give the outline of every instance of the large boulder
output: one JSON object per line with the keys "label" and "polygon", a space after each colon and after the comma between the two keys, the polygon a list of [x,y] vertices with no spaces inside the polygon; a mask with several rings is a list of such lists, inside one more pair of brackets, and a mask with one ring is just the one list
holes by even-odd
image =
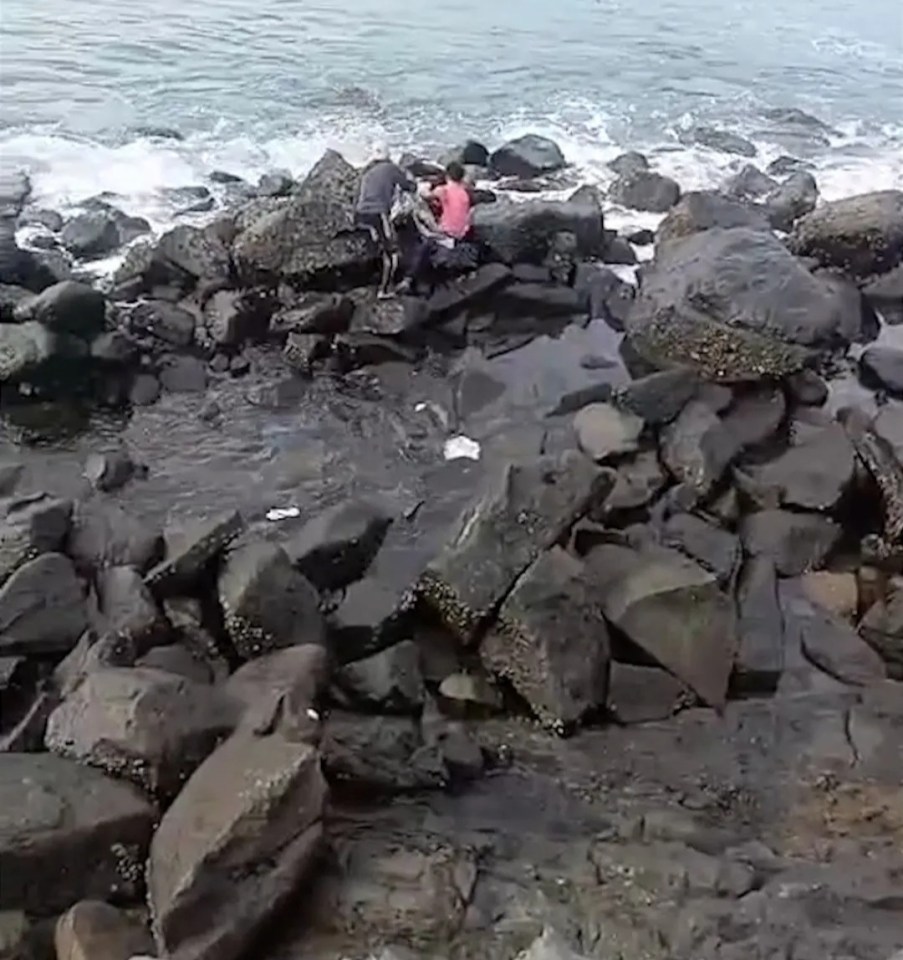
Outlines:
{"label": "large boulder", "polygon": [[586,559],[588,571],[599,591],[598,596],[607,620],[644,653],[690,687],[705,704],[719,707],[724,704],[735,655],[734,613],[729,598],[719,590],[716,577],[676,551],[653,547],[637,550],[604,543],[590,552]]}
{"label": "large boulder", "polygon": [[745,227],[711,229],[661,247],[643,282],[628,321],[628,336],[639,353],[657,366],[683,361],[702,370],[711,379],[744,380],[790,373],[806,365],[809,348],[827,349],[843,346],[861,336],[865,320],[860,309],[852,310],[841,286],[816,278],[770,233]]}
{"label": "large boulder", "polygon": [[75,762],[49,754],[0,753],[0,904],[0,909],[22,909],[41,917],[64,911],[77,901],[86,898],[133,900],[142,894],[144,882],[144,863],[156,816],[152,805],[132,785],[120,783]]}
{"label": "large boulder", "polygon": [[125,648],[133,651],[137,658],[154,646],[169,639],[169,625],[159,609],[150,591],[139,572],[133,568],[125,566],[110,566],[98,572],[95,579],[99,611],[98,632],[103,636],[112,637]]}
{"label": "large boulder", "polygon": [[522,203],[500,203],[480,206],[475,210],[473,218],[475,239],[487,246],[496,257],[506,263],[541,263],[549,253],[556,233],[571,233],[576,239],[576,256],[591,258],[602,254],[605,244],[602,210],[595,195],[586,194],[579,198],[566,201],[533,200]]}
{"label": "large boulder", "polygon": [[63,547],[70,530],[73,508],[71,501],[54,498],[44,494],[37,494],[8,501],[0,525],[0,585],[15,571],[28,561],[42,554],[60,551]]}
{"label": "large boulder", "polygon": [[849,624],[836,618],[810,601],[799,583],[794,581],[784,581],[779,588],[785,616],[792,622],[804,655],[807,660],[832,677],[846,684],[862,686],[882,681],[886,675],[886,668],[879,654],[861,638]]}
{"label": "large boulder", "polygon": [[899,681],[903,681],[903,582],[898,577],[888,585],[887,597],[873,604],[866,612],[859,624],[858,630],[863,639],[880,655],[885,662],[889,676]]}
{"label": "large boulder", "polygon": [[47,288],[36,296],[20,303],[14,312],[18,321],[37,321],[50,330],[77,335],[84,339],[89,339],[102,330],[105,322],[105,298],[100,292],[81,282],[67,280]]}
{"label": "large boulder", "polygon": [[799,255],[816,257],[823,265],[837,267],[851,275],[863,277],[888,271],[903,261],[903,191],[887,190],[854,196],[824,204],[797,222],[790,240],[792,249]]}
{"label": "large boulder", "polygon": [[187,225],[179,225],[163,235],[156,244],[138,244],[130,249],[123,262],[113,275],[113,296],[118,299],[132,299],[143,294],[151,293],[155,287],[174,288],[188,294],[200,285],[221,284],[231,280],[232,268],[228,249],[214,231]]}
{"label": "large boulder", "polygon": [[630,209],[655,213],[666,213],[679,202],[681,194],[680,186],[673,179],[654,172],[636,170],[618,177],[609,189],[609,201]]}
{"label": "large boulder", "polygon": [[786,451],[783,455],[753,471],[754,481],[767,501],[792,508],[817,511],[831,511],[839,505],[850,489],[855,478],[856,458],[853,447],[842,427],[836,424],[831,424]]}
{"label": "large boulder", "polygon": [[15,221],[21,213],[32,191],[32,184],[27,174],[21,170],[14,170],[5,165],[0,171],[0,218],[7,218]]}
{"label": "large boulder", "polygon": [[755,230],[769,230],[768,221],[759,211],[745,202],[725,196],[713,191],[700,191],[685,193],[660,224],[656,233],[656,243],[662,243],[718,227],[722,228],[745,227]]}
{"label": "large boulder", "polygon": [[79,503],[73,516],[72,526],[67,545],[67,552],[82,572],[92,574],[108,566],[132,567],[143,573],[163,557],[164,543],[161,530],[126,512],[116,504],[98,496]]}
{"label": "large boulder", "polygon": [[317,750],[309,744],[291,742],[278,731],[262,736],[240,733],[227,740],[196,771],[163,818],[152,842],[148,868],[149,899],[155,936],[160,953],[178,960],[238,960],[259,934],[264,923],[296,895],[319,851],[323,833],[322,818],[327,791]]}
{"label": "large boulder", "polygon": [[309,200],[329,198],[336,202],[347,204],[356,203],[360,186],[361,172],[348,162],[341,154],[334,150],[327,150],[320,158],[293,192],[296,196]]}
{"label": "large boulder", "polygon": [[71,649],[87,626],[87,611],[82,587],[71,561],[61,554],[47,553],[27,562],[12,574],[0,590],[0,653],[5,655],[65,654]]}
{"label": "large boulder", "polygon": [[818,569],[840,541],[843,531],[834,521],[825,516],[774,509],[767,509],[747,515],[741,523],[740,532],[743,546],[748,556],[766,558],[782,576],[798,576],[809,570]]}
{"label": "large boulder", "polygon": [[582,563],[556,546],[538,558],[519,578],[499,610],[497,621],[482,640],[480,654],[487,669],[510,682],[516,692],[523,697],[540,720],[562,733],[591,711],[602,707],[606,704],[609,660],[608,634],[592,581],[587,577]]}
{"label": "large boulder", "polygon": [[83,366],[89,348],[83,340],[64,334],[56,334],[35,320],[16,324],[0,324],[0,385],[7,381],[72,379]]}
{"label": "large boulder", "polygon": [[336,674],[335,681],[340,701],[358,709],[383,713],[419,714],[423,707],[425,696],[425,689],[420,667],[419,649],[413,641],[404,641],[369,657],[346,664]]}
{"label": "large boulder", "polygon": [[753,200],[763,197],[779,186],[778,182],[753,164],[746,164],[740,171],[728,179],[721,188],[722,193],[739,200]]}
{"label": "large boulder", "polygon": [[755,157],[757,153],[755,145],[745,138],[737,134],[709,126],[698,125],[681,132],[680,140],[687,144],[694,144],[725,153],[750,158]]}
{"label": "large boulder", "polygon": [[206,519],[194,522],[185,527],[167,531],[165,539],[165,557],[147,573],[146,582],[155,592],[170,595],[191,591],[208,566],[231,542],[244,529],[244,521],[240,514],[233,510],[218,514]]}
{"label": "large boulder", "polygon": [[899,397],[903,397],[903,350],[880,346],[872,346],[863,351],[859,361],[860,375],[863,381],[871,387],[886,390],[889,394]]}
{"label": "large boulder", "polygon": [[192,313],[174,304],[160,300],[147,300],[136,305],[128,314],[128,326],[132,334],[139,336],[149,336],[163,343],[178,347],[190,346],[194,339],[197,320]]}
{"label": "large boulder", "polygon": [[235,548],[227,557],[218,579],[218,592],[224,615],[225,625],[237,654],[246,660],[283,647],[309,643],[318,644],[324,642],[325,624],[319,609],[319,595],[310,582],[292,566],[290,559],[280,546],[264,542],[251,542]]}
{"label": "large boulder", "polygon": [[774,229],[786,232],[791,230],[795,222],[815,209],[819,196],[819,191],[814,177],[807,171],[796,171],[785,182],[775,187],[764,199],[762,208],[770,226]]}
{"label": "large boulder", "polygon": [[102,901],[83,900],[79,902],[60,917],[55,926],[54,938],[57,960],[127,960],[140,956],[149,956],[154,950],[153,939],[145,926],[110,904]]}
{"label": "large boulder", "polygon": [[229,677],[222,688],[241,711],[240,727],[258,731],[270,727],[281,701],[286,698],[298,714],[310,708],[316,709],[327,685],[330,663],[326,648],[313,643],[284,648],[245,663]]}
{"label": "large boulder", "polygon": [[329,151],[317,164],[288,200],[271,210],[253,218],[247,218],[233,245],[233,258],[241,280],[247,286],[284,281],[298,287],[330,289],[340,286],[355,286],[370,280],[376,252],[365,233],[355,228],[354,210],[360,174],[339,155]]}
{"label": "large boulder", "polygon": [[526,569],[545,550],[552,546],[591,506],[602,501],[613,486],[613,476],[574,451],[557,458],[547,457],[534,462],[508,464],[492,478],[486,490],[465,510],[449,543],[422,573],[417,589],[421,597],[456,634],[466,641],[472,637]]}
{"label": "large boulder", "polygon": [[82,259],[101,257],[116,250],[121,244],[119,230],[115,220],[108,212],[94,211],[77,215],[66,223],[60,235],[61,244],[76,257]]}
{"label": "large boulder", "polygon": [[231,702],[209,686],[197,684],[174,674],[147,668],[104,668],[90,671],[49,718],[45,744],[52,752],[94,766],[115,777],[126,778],[164,802],[173,799],[192,772],[235,726],[236,712]]}
{"label": "large boulder", "polygon": [[490,169],[497,175],[506,177],[529,178],[557,171],[565,166],[566,162],[559,146],[553,140],[534,134],[527,134],[505,144],[493,152],[489,159]]}

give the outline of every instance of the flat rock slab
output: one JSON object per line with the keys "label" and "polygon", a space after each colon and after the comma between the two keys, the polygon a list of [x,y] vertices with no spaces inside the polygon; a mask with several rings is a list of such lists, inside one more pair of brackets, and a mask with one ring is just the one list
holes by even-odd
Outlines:
{"label": "flat rock slab", "polygon": [[540,556],[520,577],[500,608],[497,621],[482,640],[480,651],[481,659],[489,671],[509,681],[541,721],[563,733],[589,712],[606,704],[609,657],[608,631],[591,580],[586,577],[583,564],[557,546]]}
{"label": "flat rock slab", "polygon": [[643,420],[633,414],[606,403],[593,403],[585,407],[577,413],[574,419],[574,427],[580,449],[596,462],[603,462],[608,459],[637,449],[639,437],[644,425]]}
{"label": "flat rock slab", "polygon": [[723,706],[735,655],[733,612],[729,598],[719,590],[715,576],[675,551],[653,548],[637,551],[614,545],[600,545],[587,556],[588,575],[599,587],[599,597],[607,620],[654,660],[685,683],[706,703],[712,706]]}
{"label": "flat rock slab", "polygon": [[227,556],[218,580],[218,592],[224,615],[226,628],[236,652],[241,658],[247,660],[276,649],[301,644],[319,644],[325,640],[325,623],[319,609],[319,596],[311,583],[292,566],[288,556],[282,548],[266,542],[252,542],[238,547]]}
{"label": "flat rock slab", "polygon": [[155,936],[161,954],[182,960],[238,960],[258,934],[263,923],[297,893],[318,852],[322,835],[321,817],[327,793],[316,748],[304,743],[292,743],[277,732],[263,738],[241,733],[229,739],[199,767],[164,816],[153,839],[148,866],[148,889]]}
{"label": "flat rock slab", "polygon": [[758,484],[774,490],[781,505],[805,510],[830,511],[837,507],[852,485],[855,475],[856,460],[854,450],[843,428],[838,425],[830,425],[802,443],[791,448],[779,458],[765,465],[753,474]]}
{"label": "flat rock slab", "polygon": [[767,557],[773,562],[778,573],[784,576],[797,576],[822,565],[841,538],[842,530],[834,521],[821,515],[797,513],[783,510],[763,510],[744,517],[740,528],[741,538],[745,552],[750,555]]}
{"label": "flat rock slab", "polygon": [[244,528],[244,522],[238,511],[231,511],[193,524],[188,529],[166,532],[166,558],[147,573],[146,581],[153,590],[166,594],[171,594],[190,587],[208,564],[227,547]]}
{"label": "flat rock slab", "polygon": [[83,590],[71,561],[61,554],[49,553],[38,557],[19,568],[0,589],[0,655],[32,654],[59,654],[69,652],[88,625],[87,612]]}
{"label": "flat rock slab", "polygon": [[75,762],[49,754],[1,754],[0,759],[0,889],[0,909],[22,909],[39,917],[61,912],[82,898],[139,898],[144,884],[144,864],[156,815],[151,805],[132,785],[120,783]]}
{"label": "flat rock slab", "polygon": [[237,717],[231,701],[209,686],[192,683],[184,677],[147,667],[98,669],[91,671],[51,715],[47,724],[46,747],[54,753],[97,767],[114,776],[129,780],[160,799],[171,800],[205,757],[233,730]]}
{"label": "flat rock slab", "polygon": [[506,465],[474,505],[466,509],[448,546],[428,565],[418,584],[418,594],[462,640],[469,641],[509,591],[517,578],[546,549],[556,542],[591,505],[602,501],[613,485],[613,475],[599,469],[577,452],[567,453],[558,458],[544,458],[532,463]]}
{"label": "flat rock slab", "polygon": [[679,367],[672,370],[660,371],[635,380],[617,391],[614,396],[614,403],[641,418],[646,424],[659,425],[672,421],[695,395],[699,387],[699,381],[696,373],[690,367]]}
{"label": "flat rock slab", "polygon": [[833,678],[848,685],[863,686],[885,680],[886,668],[880,656],[858,635],[850,624],[836,618],[810,601],[801,585],[793,581],[788,581],[781,585],[781,600],[787,616],[792,616],[804,656],[813,664]]}

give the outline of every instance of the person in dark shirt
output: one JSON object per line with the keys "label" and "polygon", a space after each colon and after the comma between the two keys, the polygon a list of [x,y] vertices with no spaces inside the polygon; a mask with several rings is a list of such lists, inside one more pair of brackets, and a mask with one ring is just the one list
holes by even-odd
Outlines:
{"label": "person in dark shirt", "polygon": [[398,242],[390,214],[397,191],[412,193],[416,191],[416,183],[401,170],[390,158],[388,148],[381,147],[376,153],[376,158],[365,170],[362,176],[355,217],[358,226],[367,230],[378,247],[383,261],[381,279],[377,294],[377,298],[384,299],[392,296],[391,285],[399,264]]}

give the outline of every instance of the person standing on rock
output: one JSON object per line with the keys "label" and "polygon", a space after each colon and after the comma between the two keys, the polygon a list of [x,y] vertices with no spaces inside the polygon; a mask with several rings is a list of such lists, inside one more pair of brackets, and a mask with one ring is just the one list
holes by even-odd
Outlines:
{"label": "person standing on rock", "polygon": [[374,159],[365,170],[362,176],[355,217],[358,226],[368,231],[379,249],[382,259],[382,272],[377,297],[383,300],[392,296],[391,285],[399,264],[399,258],[397,237],[390,215],[397,192],[413,193],[417,190],[415,181],[409,177],[391,160],[388,148],[382,146],[375,151]]}

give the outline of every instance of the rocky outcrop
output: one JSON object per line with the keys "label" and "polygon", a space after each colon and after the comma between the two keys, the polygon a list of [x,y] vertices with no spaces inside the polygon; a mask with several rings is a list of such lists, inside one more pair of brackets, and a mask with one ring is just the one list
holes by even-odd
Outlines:
{"label": "rocky outcrop", "polygon": [[547,459],[531,464],[510,464],[503,468],[479,500],[462,515],[456,532],[446,547],[424,572],[418,586],[419,595],[461,639],[468,642],[504,598],[518,578],[543,550],[551,546],[594,503],[603,501],[612,486],[612,477],[578,455],[564,455],[559,460]]}
{"label": "rocky outcrop", "polygon": [[548,256],[554,236],[560,233],[573,235],[576,245],[574,253],[580,257],[593,257],[602,253],[604,242],[602,210],[595,196],[587,195],[581,198],[564,201],[533,200],[522,203],[501,203],[479,207],[473,214],[475,237],[487,246],[504,263],[540,263]]}
{"label": "rocky outcrop", "polygon": [[294,645],[323,642],[325,627],[319,608],[319,597],[311,583],[293,567],[287,554],[278,546],[261,542],[253,542],[238,547],[228,555],[219,577],[218,591],[224,614],[225,624],[236,653],[243,659],[250,659],[280,648]]}
{"label": "rocky outcrop", "polygon": [[606,702],[610,653],[606,625],[595,597],[592,581],[586,574],[581,563],[557,547],[541,556],[520,576],[499,610],[497,622],[481,642],[480,655],[487,669],[508,681],[542,722],[559,731],[567,730],[589,712],[603,707]]}
{"label": "rocky outcrop", "polygon": [[564,156],[556,143],[550,139],[534,134],[528,134],[505,144],[493,152],[489,158],[489,167],[496,175],[505,177],[530,178],[560,170],[566,165]]}
{"label": "rocky outcrop", "polygon": [[630,209],[655,213],[666,213],[679,202],[681,194],[679,185],[672,179],[657,173],[637,169],[619,176],[609,189],[609,198],[612,202]]}
{"label": "rocky outcrop", "polygon": [[276,731],[262,735],[238,734],[222,745],[197,769],[164,817],[153,839],[148,866],[148,885],[155,937],[160,951],[180,960],[238,960],[259,933],[264,923],[282,908],[303,883],[318,854],[323,834],[322,816],[327,794],[316,748],[306,743],[294,743]]}
{"label": "rocky outcrop", "polygon": [[54,753],[97,767],[110,775],[131,781],[165,803],[173,799],[196,767],[233,729],[237,718],[231,704],[210,687],[191,683],[183,677],[150,668],[106,669],[91,671],[49,718],[45,745]]}
{"label": "rocky outcrop", "polygon": [[4,753],[0,757],[0,872],[4,878],[0,890],[0,909],[23,909],[36,916],[46,916],[63,911],[81,899],[137,898],[144,887],[144,864],[153,827],[154,812],[150,803],[131,785],[119,783],[96,771],[55,755]]}
{"label": "rocky outcrop", "polygon": [[859,195],[824,204],[796,223],[790,242],[795,254],[816,257],[823,265],[840,268],[849,275],[863,277],[888,271],[897,266],[903,258],[903,192],[890,190]]}
{"label": "rocky outcrop", "polygon": [[656,243],[663,243],[714,228],[725,228],[744,227],[756,230],[769,230],[769,225],[765,217],[753,207],[744,202],[726,197],[714,192],[691,192],[684,195],[663,220],[656,233]]}
{"label": "rocky outcrop", "polygon": [[813,276],[768,232],[741,227],[711,229],[662,247],[645,277],[629,320],[628,335],[639,352],[657,365],[684,361],[712,379],[745,380],[789,374],[807,363],[807,348],[824,349],[848,343],[861,335],[865,321],[859,310],[850,310],[842,290]]}

